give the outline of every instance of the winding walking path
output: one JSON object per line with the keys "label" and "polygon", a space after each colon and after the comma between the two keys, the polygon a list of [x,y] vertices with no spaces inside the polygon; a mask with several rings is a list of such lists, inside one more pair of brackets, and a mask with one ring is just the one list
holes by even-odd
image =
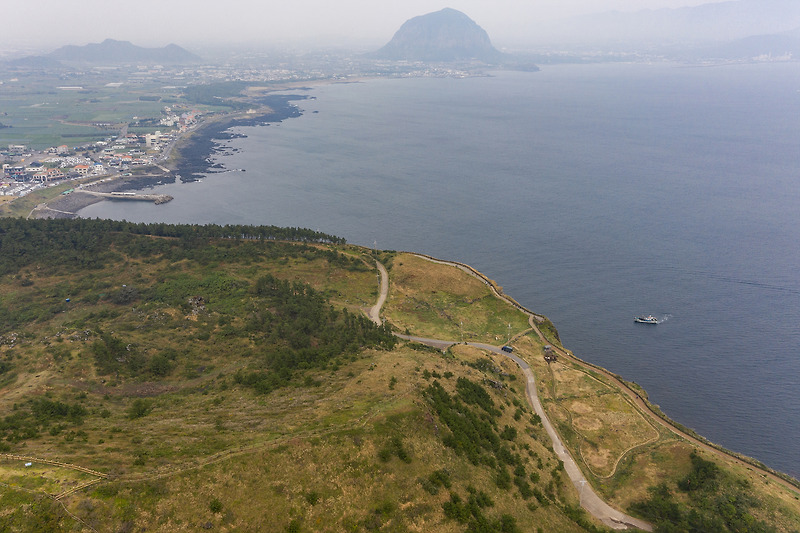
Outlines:
{"label": "winding walking path", "polygon": [[383,264],[376,260],[376,265],[380,275],[380,293],[376,304],[370,309],[368,314],[370,319],[378,325],[381,326],[380,312],[382,307],[387,299],[389,287],[388,274]]}
{"label": "winding walking path", "polygon": [[[526,393],[528,401],[535,412],[541,419],[544,427],[553,444],[553,448],[556,454],[563,463],[566,472],[579,494],[580,506],[607,526],[617,530],[635,528],[646,531],[652,531],[652,526],[646,522],[627,515],[609,505],[597,495],[564,445],[555,429],[550,422],[539,400],[534,376],[529,364],[517,356],[503,351],[495,346],[479,343],[466,343],[471,346],[508,357],[520,367],[526,379]],[[389,286],[387,271],[381,263],[376,263],[381,276],[381,289],[377,304],[370,309],[369,315],[371,320],[381,326],[380,311],[387,298]],[[431,339],[406,335],[396,334],[400,338],[429,345],[443,350],[458,343],[454,341]],[[459,268],[482,279],[498,297],[503,298],[490,282],[465,265],[455,264]],[[533,323],[533,314],[530,323],[538,334],[538,330]],[[453,264],[443,261],[434,260],[443,264]]]}
{"label": "winding walking path", "polygon": [[[529,316],[529,322],[533,330],[543,343],[551,345],[553,350],[560,356],[565,358],[585,369],[601,374],[620,389],[637,408],[654,422],[682,438],[703,449],[739,466],[758,472],[766,480],[776,483],[800,496],[800,486],[797,481],[793,482],[778,475],[773,471],[757,464],[751,460],[746,460],[734,453],[717,446],[682,429],[664,415],[656,411],[637,391],[632,388],[618,376],[599,366],[584,361],[546,338],[535,322],[545,320],[542,316],[535,314],[508,296],[504,294],[485,276],[470,266],[462,263],[440,260],[423,254],[413,253],[418,257],[440,264],[454,266],[483,281],[497,297],[513,306]],[[513,338],[529,333],[527,331],[519,334]]]}

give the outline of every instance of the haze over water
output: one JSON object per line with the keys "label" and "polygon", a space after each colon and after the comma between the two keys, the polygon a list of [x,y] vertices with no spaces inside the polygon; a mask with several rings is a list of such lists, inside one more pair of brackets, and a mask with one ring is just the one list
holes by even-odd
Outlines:
{"label": "haze over water", "polygon": [[[716,442],[800,477],[800,170],[800,70],[792,63],[693,68],[670,65],[599,65],[548,67],[538,73],[500,73],[488,78],[381,80],[319,87],[307,93],[317,99],[298,102],[305,115],[277,125],[239,129],[248,137],[225,142],[240,151],[216,158],[227,168],[247,171],[208,175],[201,183],[160,185],[157,191],[176,196],[170,204],[100,203],[80,214],[140,221],[242,223],[308,227],[339,235],[357,244],[423,252],[469,263],[497,281],[522,304],[553,319],[564,345],[580,356],[642,385],[669,416]],[[634,315],[653,314],[665,320],[656,327],[632,323]]]}

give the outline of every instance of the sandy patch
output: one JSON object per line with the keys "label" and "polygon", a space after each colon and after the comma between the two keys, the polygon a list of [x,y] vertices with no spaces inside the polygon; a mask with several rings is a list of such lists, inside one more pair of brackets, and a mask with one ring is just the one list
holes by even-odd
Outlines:
{"label": "sandy patch", "polygon": [[603,426],[602,422],[596,418],[588,417],[583,417],[573,418],[573,426],[577,429],[581,431],[596,431],[600,430]]}
{"label": "sandy patch", "polygon": [[590,450],[588,451],[584,451],[583,455],[585,460],[593,470],[600,470],[606,468],[610,465],[611,453],[607,450]]}
{"label": "sandy patch", "polygon": [[582,402],[576,401],[571,404],[569,410],[576,414],[583,415],[594,412],[594,409],[587,404]]}

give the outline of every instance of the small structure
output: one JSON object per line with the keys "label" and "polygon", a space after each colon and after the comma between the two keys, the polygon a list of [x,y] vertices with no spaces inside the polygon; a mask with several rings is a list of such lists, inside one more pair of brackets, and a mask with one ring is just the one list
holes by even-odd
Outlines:
{"label": "small structure", "polygon": [[543,349],[544,351],[544,360],[549,363],[557,361],[557,353],[553,350],[551,345],[545,345]]}
{"label": "small structure", "polygon": [[188,298],[189,305],[191,308],[191,313],[195,316],[206,310],[206,305],[205,307],[206,301],[202,296],[196,296]]}

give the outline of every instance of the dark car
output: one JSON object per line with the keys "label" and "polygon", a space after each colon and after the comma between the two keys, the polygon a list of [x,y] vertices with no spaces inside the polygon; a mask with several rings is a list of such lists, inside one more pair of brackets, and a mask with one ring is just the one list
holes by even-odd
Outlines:
{"label": "dark car", "polygon": [[511,353],[513,352],[513,348],[510,346],[506,345],[501,348],[503,352]]}

